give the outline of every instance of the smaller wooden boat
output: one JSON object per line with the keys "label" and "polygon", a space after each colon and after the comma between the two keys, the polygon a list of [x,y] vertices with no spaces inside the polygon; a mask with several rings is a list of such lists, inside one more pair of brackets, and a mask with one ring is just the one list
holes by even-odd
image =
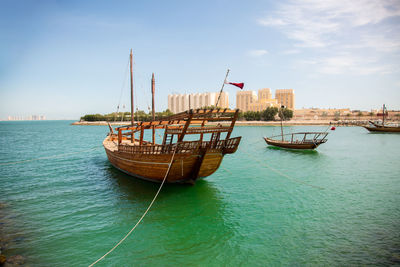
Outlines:
{"label": "smaller wooden boat", "polygon": [[281,118],[281,135],[279,135],[268,137],[264,137],[264,139],[268,145],[285,148],[290,149],[300,149],[304,150],[309,149],[316,149],[319,145],[324,143],[327,141],[326,137],[328,134],[328,132],[300,132],[288,134],[283,134],[283,120],[284,118],[282,110],[284,107],[283,105],[280,110]]}
{"label": "smaller wooden boat", "polygon": [[380,125],[371,121],[368,122],[373,126],[362,126],[366,129],[371,132],[400,132],[400,126],[381,125]]}
{"label": "smaller wooden boat", "polygon": [[391,133],[396,132],[400,132],[400,127],[398,124],[397,126],[393,125],[385,125],[385,117],[387,113],[387,110],[385,105],[383,105],[382,114],[382,124],[379,124],[372,121],[369,121],[369,122],[371,126],[362,126],[366,129],[371,132],[389,132]]}
{"label": "smaller wooden boat", "polygon": [[329,134],[326,132],[298,132],[294,133],[282,135],[278,135],[270,137],[264,137],[264,139],[268,145],[291,149],[315,149],[321,144],[325,143],[327,141],[326,136]]}

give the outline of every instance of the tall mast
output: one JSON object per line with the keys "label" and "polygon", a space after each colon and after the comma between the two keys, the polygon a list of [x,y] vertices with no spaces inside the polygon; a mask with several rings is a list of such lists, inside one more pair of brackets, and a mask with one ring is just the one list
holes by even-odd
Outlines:
{"label": "tall mast", "polygon": [[383,114],[382,115],[383,119],[382,122],[382,126],[384,126],[385,116],[386,115],[385,112],[385,104],[383,104],[383,110],[382,108]]}
{"label": "tall mast", "polygon": [[131,95],[131,123],[132,127],[134,123],[134,101],[133,84],[133,65],[132,63],[133,53],[131,48],[130,55],[130,77]]}
{"label": "tall mast", "polygon": [[218,106],[219,102],[222,92],[228,76],[230,70],[228,68],[226,75],[226,76],[225,78],[221,89],[216,103],[216,109]]}
{"label": "tall mast", "polygon": [[282,108],[285,106],[282,105],[280,110],[281,116],[280,115],[281,119],[281,133],[282,141],[284,141],[283,130],[283,113]]}
{"label": "tall mast", "polygon": [[155,82],[154,73],[152,73],[152,79],[151,83],[152,93],[152,118],[154,122],[155,118],[155,110],[154,106],[155,106],[154,102],[155,90]]}
{"label": "tall mast", "polygon": [[[155,82],[154,73],[152,73],[151,90],[152,88],[152,119],[154,122],[155,118],[155,106],[154,102],[155,90]],[[152,141],[154,145],[155,143],[155,126],[153,126],[152,129]]]}

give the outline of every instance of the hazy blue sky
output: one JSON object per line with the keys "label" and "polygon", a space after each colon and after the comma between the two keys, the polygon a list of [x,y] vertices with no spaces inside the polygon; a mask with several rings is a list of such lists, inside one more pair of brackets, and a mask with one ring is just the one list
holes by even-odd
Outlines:
{"label": "hazy blue sky", "polygon": [[[167,109],[167,95],[174,92],[183,93],[219,91],[227,69],[231,69],[230,81],[245,82],[245,90],[294,88],[296,95],[296,108],[309,107],[345,107],[368,110],[379,107],[385,102],[389,109],[400,109],[400,0],[352,0],[247,1],[60,1],[0,0],[0,119],[5,119],[9,115],[46,115],[48,119],[77,119],[83,114],[113,112],[120,101],[128,111],[129,95],[126,73],[130,47],[134,49],[135,65],[136,104],[145,111],[151,102],[150,87],[151,72],[156,72],[156,105],[158,110]],[[235,107],[235,94],[237,87],[225,87],[230,96],[231,107]]]}

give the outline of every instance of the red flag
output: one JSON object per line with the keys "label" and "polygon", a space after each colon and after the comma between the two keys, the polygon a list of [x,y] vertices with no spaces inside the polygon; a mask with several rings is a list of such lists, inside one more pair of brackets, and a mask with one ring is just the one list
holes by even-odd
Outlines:
{"label": "red flag", "polygon": [[244,85],[244,83],[236,83],[228,82],[228,84],[230,84],[240,88],[241,89],[243,89]]}

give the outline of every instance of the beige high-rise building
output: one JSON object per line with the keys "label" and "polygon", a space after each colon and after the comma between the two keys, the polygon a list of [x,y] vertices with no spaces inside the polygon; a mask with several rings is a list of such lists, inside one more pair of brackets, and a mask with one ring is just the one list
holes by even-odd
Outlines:
{"label": "beige high-rise building", "polygon": [[275,93],[275,98],[278,101],[279,105],[283,105],[287,108],[294,110],[295,104],[295,99],[294,90],[292,89],[277,89]]}
{"label": "beige high-rise building", "polygon": [[264,99],[266,100],[258,101],[250,105],[248,111],[262,111],[268,108],[269,107],[279,107],[279,105],[276,99]]}
{"label": "beige high-rise building", "polygon": [[271,88],[264,88],[259,90],[258,91],[258,95],[253,91],[237,91],[236,96],[236,107],[244,112],[249,111],[262,111],[270,107],[279,107],[283,105],[290,109],[294,110],[294,89],[277,89],[275,93],[276,98],[272,98]]}
{"label": "beige high-rise building", "polygon": [[268,108],[269,107],[276,107],[279,105],[278,104],[277,100],[272,98],[271,88],[265,88],[263,89],[258,90],[258,97],[257,101],[249,106],[249,111],[262,111]]}
{"label": "beige high-rise building", "polygon": [[237,91],[236,96],[236,107],[242,111],[248,111],[250,107],[250,105],[257,102],[257,96],[255,92],[253,91]]}
{"label": "beige high-rise building", "polygon": [[[206,93],[184,94],[176,94],[168,95],[168,108],[171,112],[176,113],[182,112],[189,109],[195,109],[207,107],[211,106],[215,106],[218,99],[219,93]],[[222,92],[218,105],[219,107],[224,108],[229,108],[229,94],[226,92]]]}
{"label": "beige high-rise building", "polygon": [[259,101],[264,100],[268,100],[272,99],[272,95],[271,90],[270,88],[265,88],[258,90],[258,99]]}
{"label": "beige high-rise building", "polygon": [[237,91],[236,98],[237,102],[236,103],[237,108],[244,112],[249,111],[262,111],[269,107],[275,107],[279,106],[277,100],[272,98],[271,88],[264,88],[259,90],[258,91],[258,95],[253,91]]}

